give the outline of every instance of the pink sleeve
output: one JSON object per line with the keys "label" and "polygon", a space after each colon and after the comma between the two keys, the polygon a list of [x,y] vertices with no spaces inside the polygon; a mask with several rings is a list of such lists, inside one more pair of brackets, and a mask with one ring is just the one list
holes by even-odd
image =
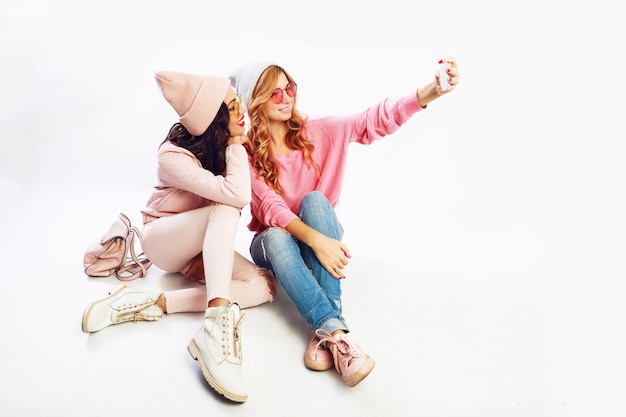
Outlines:
{"label": "pink sleeve", "polygon": [[256,226],[252,228],[254,232],[269,227],[285,227],[293,220],[299,216],[291,211],[281,196],[276,193],[273,189],[266,184],[264,179],[259,175],[254,167],[250,167],[252,182],[252,197],[250,205],[251,212],[253,219],[253,225],[256,221],[261,223],[263,227]]}
{"label": "pink sleeve", "polygon": [[341,138],[350,142],[357,142],[363,144],[369,144],[378,139],[382,138],[395,132],[415,114],[423,109],[418,103],[416,93],[412,93],[399,98],[388,98],[368,108],[364,111],[348,115],[311,118],[309,125],[313,125],[310,133],[313,138],[319,135],[327,135],[335,139]]}
{"label": "pink sleeve", "polygon": [[189,151],[173,145],[159,152],[158,159],[159,176],[164,184],[190,192],[212,201],[237,207],[243,207],[249,203],[251,198],[250,187],[250,177],[246,149],[240,145],[231,145],[226,148],[226,171],[224,175],[216,175],[202,167],[197,159]]}

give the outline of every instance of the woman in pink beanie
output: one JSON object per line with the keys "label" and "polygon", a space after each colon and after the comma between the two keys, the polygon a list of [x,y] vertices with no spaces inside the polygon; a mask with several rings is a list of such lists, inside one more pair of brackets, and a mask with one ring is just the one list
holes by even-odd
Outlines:
{"label": "woman in pink beanie", "polygon": [[205,311],[204,324],[188,345],[188,351],[200,364],[205,378],[216,391],[232,401],[243,402],[247,400],[241,370],[240,324],[243,317],[240,309],[272,301],[276,290],[271,272],[258,267],[233,249],[242,208],[251,201],[251,181],[244,132],[244,114],[246,110],[226,77],[204,76],[175,72],[157,72],[156,80],[165,98],[177,112],[181,120],[173,125],[158,151],[158,181],[142,212],[144,225],[141,237],[141,248],[154,265],[167,272],[180,272],[188,278],[203,281],[206,285],[161,293],[141,292],[123,285],[114,288],[107,297],[90,304],[83,315],[82,328],[84,332],[95,332],[113,324],[141,320],[156,321],[165,313]]}
{"label": "woman in pink beanie", "polygon": [[369,144],[395,132],[412,116],[426,107],[428,103],[454,90],[460,79],[455,58],[448,58],[440,61],[440,73],[422,88],[400,97],[386,99],[358,113],[343,116],[313,117],[306,118],[296,108],[297,84],[287,71],[273,63],[253,62],[237,70],[231,77],[231,83],[243,98],[251,123],[248,135],[252,145],[251,161],[252,181],[251,222],[247,227],[255,233],[250,249],[254,262],[271,270],[302,316],[312,328],[312,334],[303,359],[307,368],[319,371],[335,368],[348,386],[356,386],[374,369],[374,362],[348,335],[349,329],[342,314],[340,279],[345,278],[343,269],[349,262],[350,252],[342,240],[343,230],[334,210],[339,201],[348,150],[350,143]]}

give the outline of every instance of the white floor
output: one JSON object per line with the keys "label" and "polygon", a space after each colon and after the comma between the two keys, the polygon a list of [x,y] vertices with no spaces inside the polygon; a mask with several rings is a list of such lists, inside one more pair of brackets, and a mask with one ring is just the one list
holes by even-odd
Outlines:
{"label": "white floor", "polygon": [[[412,6],[410,14],[402,2],[393,0],[371,9],[358,2],[310,3],[311,10],[296,11],[291,3],[239,2],[218,7],[188,0],[173,2],[108,2],[103,6],[65,0],[55,2],[6,0],[0,4],[0,128],[3,149],[0,153],[2,292],[0,323],[0,416],[321,416],[625,416],[626,368],[624,330],[626,227],[623,47],[620,14],[601,1],[587,7],[540,2],[518,9],[463,2]],[[377,361],[373,373],[356,388],[346,388],[335,371],[317,373],[305,370],[302,359],[309,332],[282,291],[274,302],[247,310],[243,331],[244,369],[250,399],[240,406],[221,399],[209,388],[185,347],[202,323],[202,313],[171,315],[158,322],[117,325],[88,336],[79,330],[83,308],[118,283],[114,278],[87,278],[82,271],[82,255],[87,245],[123,211],[137,224],[154,178],[154,152],[176,117],[157,89],[152,73],[160,68],[217,74],[253,59],[272,59],[286,66],[299,83],[299,107],[310,114],[354,112],[385,97],[411,92],[431,79],[436,61],[447,54],[457,57],[464,79],[458,89],[409,121],[399,132],[369,147],[353,145],[340,212],[352,258],[344,285],[344,309],[355,339]],[[147,278],[131,283],[138,288],[159,291],[192,285],[152,267]],[[237,248],[246,255],[250,238],[244,214]]]}

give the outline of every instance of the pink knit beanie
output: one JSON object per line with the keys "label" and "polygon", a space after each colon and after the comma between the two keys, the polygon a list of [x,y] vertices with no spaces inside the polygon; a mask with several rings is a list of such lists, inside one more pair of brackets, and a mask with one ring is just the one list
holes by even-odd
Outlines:
{"label": "pink knit beanie", "polygon": [[155,74],[156,80],[163,95],[180,117],[180,122],[192,135],[197,136],[203,134],[214,119],[224,99],[230,84],[229,78],[207,75],[203,76],[178,72],[162,71]]}

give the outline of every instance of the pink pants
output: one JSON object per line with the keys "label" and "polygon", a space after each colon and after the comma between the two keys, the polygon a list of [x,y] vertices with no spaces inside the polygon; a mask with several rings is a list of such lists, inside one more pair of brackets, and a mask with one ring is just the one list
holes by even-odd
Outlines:
{"label": "pink pants", "polygon": [[271,272],[257,266],[234,250],[235,237],[240,217],[240,209],[227,205],[217,204],[160,218],[144,225],[142,232],[141,245],[143,251],[155,266],[167,272],[177,273],[183,270],[192,259],[202,251],[206,286],[196,287],[164,292],[167,313],[206,311],[208,301],[217,298],[227,299],[243,308],[249,307],[272,301],[275,293],[274,280]]}

